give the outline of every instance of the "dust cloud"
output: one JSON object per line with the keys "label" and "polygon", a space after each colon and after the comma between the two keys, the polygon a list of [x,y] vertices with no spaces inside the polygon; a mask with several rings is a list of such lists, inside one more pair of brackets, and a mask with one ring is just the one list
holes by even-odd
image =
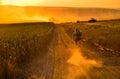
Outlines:
{"label": "dust cloud", "polygon": [[38,21],[47,22],[50,20],[48,18],[39,16],[37,15],[38,16],[35,16],[27,17],[28,16],[24,17],[24,20],[31,21],[36,21],[40,22]]}
{"label": "dust cloud", "polygon": [[102,63],[98,61],[85,58],[82,54],[82,53],[79,47],[75,46],[74,46],[70,48],[69,47],[69,51],[73,54],[72,55],[68,60],[69,61],[67,61],[70,65],[68,69],[68,76],[67,74],[66,79],[76,79],[81,76],[85,76],[85,77],[89,78],[89,75],[87,75],[87,71],[88,72],[90,68],[95,67],[101,67],[102,65]]}

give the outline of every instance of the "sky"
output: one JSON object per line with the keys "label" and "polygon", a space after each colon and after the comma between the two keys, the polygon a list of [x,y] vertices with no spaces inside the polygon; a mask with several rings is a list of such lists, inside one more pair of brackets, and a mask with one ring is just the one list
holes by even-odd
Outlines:
{"label": "sky", "polygon": [[[25,7],[14,7],[17,6],[44,6],[53,7],[51,6],[58,7],[78,7],[95,8],[119,8],[120,10],[120,0],[0,0],[0,5],[13,5],[11,6],[0,6],[0,23],[9,23],[29,21],[49,21],[49,18],[52,16],[54,16],[56,20],[56,17],[55,16],[59,16],[56,14],[60,14],[56,11],[59,11],[57,10],[52,13],[49,12],[52,12],[48,10],[48,12],[46,16],[45,15],[45,14],[47,11],[43,9],[43,11],[41,12],[40,13],[40,8],[38,8],[30,7],[30,9]],[[69,15],[71,16],[67,16],[69,18],[71,19],[66,19],[69,20],[76,20],[74,15],[73,16]],[[60,21],[61,19],[61,18],[57,17],[57,21],[58,19],[59,18]],[[61,9],[60,12],[63,12]],[[110,16],[114,16],[113,14]],[[109,11],[108,14],[110,14]],[[64,14],[68,15],[65,13],[64,13]],[[75,14],[76,16],[77,14],[77,13]],[[32,14],[31,15],[31,16],[28,15]],[[56,9],[51,9],[54,10]],[[64,20],[66,21],[65,18]],[[28,14],[27,12],[28,10]],[[62,17],[64,16],[60,16]],[[73,17],[71,18],[69,17]],[[43,15],[42,13],[43,12]],[[62,19],[63,20],[63,18]]]}
{"label": "sky", "polygon": [[120,0],[0,0],[0,5],[8,5],[23,6],[53,6],[68,7],[90,7],[105,8],[120,8]]}

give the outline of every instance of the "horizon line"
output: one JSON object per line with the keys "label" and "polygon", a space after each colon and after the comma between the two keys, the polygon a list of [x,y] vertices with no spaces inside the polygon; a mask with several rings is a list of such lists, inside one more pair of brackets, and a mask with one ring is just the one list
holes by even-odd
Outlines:
{"label": "horizon line", "polygon": [[44,7],[57,8],[92,8],[105,9],[120,9],[120,8],[118,8],[112,7],[114,8],[110,7],[81,7],[73,6],[75,7],[71,6],[44,6],[32,5],[6,5],[0,4],[0,6],[7,6],[20,7]]}

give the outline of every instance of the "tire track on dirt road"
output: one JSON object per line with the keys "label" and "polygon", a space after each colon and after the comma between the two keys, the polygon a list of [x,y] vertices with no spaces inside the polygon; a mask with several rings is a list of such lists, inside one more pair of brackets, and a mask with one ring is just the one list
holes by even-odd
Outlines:
{"label": "tire track on dirt road", "polygon": [[[76,46],[73,41],[67,34],[62,26],[58,25],[56,25],[53,38],[49,47],[49,49],[47,53],[42,59],[40,64],[41,65],[39,66],[43,68],[35,68],[41,73],[37,75],[35,74],[33,74],[34,77],[29,79],[120,79],[117,73],[120,73],[113,67],[114,68],[103,66],[102,66],[101,62],[97,61],[99,60],[88,59],[82,54],[86,52],[87,52],[87,55],[90,56],[92,55],[90,54],[97,56],[97,55],[93,54],[97,52],[95,52],[88,49],[81,45],[79,46],[81,47]],[[93,53],[89,53],[92,52],[94,52]],[[110,70],[113,69],[115,70]]]}
{"label": "tire track on dirt road", "polygon": [[96,62],[98,61],[87,59],[84,57],[83,56],[81,51],[79,47],[75,45],[71,38],[68,36],[63,27],[62,27],[58,25],[56,27],[55,34],[56,32],[56,37],[53,37],[57,39],[53,42],[55,43],[56,40],[56,42],[57,43],[52,45],[55,45],[54,49],[52,48],[50,49],[53,49],[54,53],[54,69],[53,78],[51,79],[76,79],[76,77],[79,77],[80,79],[80,76],[85,75],[86,77],[88,76],[87,73],[89,69],[90,68],[96,66],[94,67],[102,65]]}
{"label": "tire track on dirt road", "polygon": [[[57,25],[56,28],[56,34],[57,36],[53,38],[56,38],[56,43],[54,49],[54,53],[55,61],[53,77],[52,79],[118,79],[120,78],[118,74],[119,74],[119,69],[120,67],[115,66],[115,67],[103,65],[103,64],[101,63],[105,61],[101,61],[101,57],[100,60],[98,60],[99,58],[95,51],[90,51],[92,50],[88,49],[82,45],[79,46],[81,47],[76,46],[73,41],[67,34],[62,26]],[[88,54],[86,55],[91,57],[93,56],[92,60],[91,58],[87,59],[88,58],[84,56],[83,53],[84,53]],[[118,69],[117,71],[115,70]],[[80,44],[82,44],[81,42]]]}

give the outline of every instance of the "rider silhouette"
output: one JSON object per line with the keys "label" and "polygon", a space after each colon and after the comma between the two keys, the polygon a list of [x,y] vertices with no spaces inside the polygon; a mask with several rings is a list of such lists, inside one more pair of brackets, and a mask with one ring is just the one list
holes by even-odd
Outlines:
{"label": "rider silhouette", "polygon": [[76,44],[81,40],[82,32],[82,31],[77,28],[76,28],[74,32],[73,33],[73,40],[74,40]]}

